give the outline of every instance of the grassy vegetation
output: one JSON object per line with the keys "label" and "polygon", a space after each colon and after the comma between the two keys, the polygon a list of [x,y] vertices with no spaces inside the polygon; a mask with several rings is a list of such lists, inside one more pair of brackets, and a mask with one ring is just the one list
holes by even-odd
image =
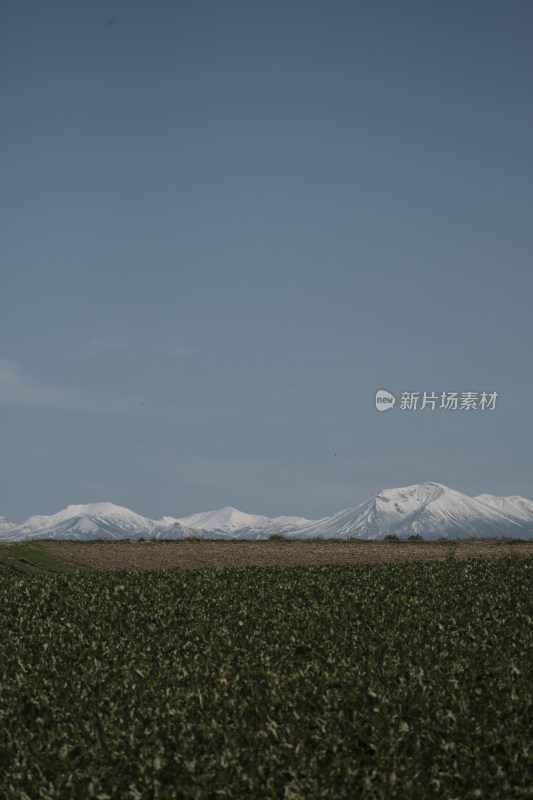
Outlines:
{"label": "grassy vegetation", "polygon": [[427,798],[530,798],[533,761],[533,560],[509,557],[502,560],[388,565],[221,569],[175,572],[17,574],[0,563],[0,800],[146,800],[261,799]]}
{"label": "grassy vegetation", "polygon": [[0,543],[0,565],[22,573],[55,572],[70,573],[79,572],[80,569],[61,560],[54,554],[54,542],[42,541],[43,542]]}

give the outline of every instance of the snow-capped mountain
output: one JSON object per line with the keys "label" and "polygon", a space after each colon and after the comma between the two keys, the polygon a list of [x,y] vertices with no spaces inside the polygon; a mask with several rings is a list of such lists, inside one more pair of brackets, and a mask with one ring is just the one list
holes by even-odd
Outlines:
{"label": "snow-capped mountain", "polygon": [[203,512],[181,518],[178,521],[186,526],[207,531],[234,532],[241,529],[255,529],[263,527],[270,519],[265,516],[248,514],[240,511],[230,506],[227,506],[218,510]]}
{"label": "snow-capped mountain", "polygon": [[209,538],[267,538],[273,533],[293,532],[312,523],[312,521],[301,517],[282,516],[273,518],[261,515],[253,515],[242,512],[230,506],[221,509],[201,513],[178,519],[178,522],[184,526],[198,530],[205,534],[210,534]]}
{"label": "snow-capped mountain", "polygon": [[474,499],[478,500],[500,511],[506,515],[530,521],[533,517],[533,502],[525,498],[518,496],[503,497],[487,494],[476,495]]}
{"label": "snow-capped mountain", "polygon": [[322,537],[327,538],[343,538],[382,539],[387,535],[395,535],[402,539],[412,535],[420,535],[426,539],[445,538],[481,538],[506,536],[520,538],[530,538],[533,534],[533,509],[528,518],[505,513],[475,498],[471,498],[439,483],[427,482],[406,487],[380,491],[356,508],[347,509],[301,529],[298,538]]}
{"label": "snow-capped mountain", "polygon": [[382,539],[392,534],[404,539],[416,533],[426,539],[447,538],[510,538],[533,539],[533,502],[521,497],[501,497],[484,494],[472,498],[433,481],[405,487],[379,491],[358,506],[344,510],[318,520],[286,516],[272,518],[242,512],[230,506],[181,518],[166,516],[159,520],[144,517],[126,508],[109,503],[72,505],[50,516],[33,516],[18,525],[0,516],[0,542],[42,539],[92,540],[97,539],[181,539],[195,537],[210,539],[267,539],[275,533],[288,539],[333,538]]}
{"label": "snow-capped mountain", "polygon": [[[177,524],[177,520],[171,517],[156,521],[142,516],[126,508],[108,502],[79,505],[71,505],[56,513],[48,516],[44,515],[33,516],[18,525],[14,523],[3,523],[0,527],[0,539],[5,541],[12,540],[60,539],[75,540],[108,539],[137,539],[150,536],[156,536],[160,530],[165,529],[171,524]],[[183,529],[183,536],[190,532]]]}
{"label": "snow-capped mountain", "polygon": [[4,539],[7,535],[11,533],[17,528],[17,524],[10,522],[4,517],[0,515],[0,540]]}
{"label": "snow-capped mountain", "polygon": [[219,510],[205,512],[180,519],[170,516],[155,520],[142,516],[126,508],[105,502],[80,505],[71,505],[54,514],[32,516],[20,524],[9,522],[0,516],[0,541],[15,541],[49,539],[63,540],[126,539],[136,540],[141,538],[164,539],[181,539],[193,537],[235,539],[267,539],[273,533],[291,532],[312,522],[304,518],[283,516],[274,518],[258,515],[247,514],[229,506]]}

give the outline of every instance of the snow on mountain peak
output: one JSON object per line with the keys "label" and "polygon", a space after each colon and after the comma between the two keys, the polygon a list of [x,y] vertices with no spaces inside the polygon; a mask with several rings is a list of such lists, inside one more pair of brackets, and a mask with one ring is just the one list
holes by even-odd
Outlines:
{"label": "snow on mountain peak", "polygon": [[26,539],[137,539],[147,537],[161,539],[181,539],[191,537],[238,539],[266,539],[276,532],[290,539],[327,538],[344,538],[381,539],[391,533],[403,538],[417,533],[427,539],[512,536],[527,539],[533,538],[533,502],[522,497],[500,497],[486,494],[470,497],[436,482],[428,482],[378,491],[357,507],[344,510],[318,520],[309,520],[299,517],[281,516],[273,518],[245,513],[231,506],[178,519],[168,516],[156,521],[109,502],[70,505],[52,515],[32,516],[19,525],[0,518],[0,536],[3,541],[18,541]]}
{"label": "snow on mountain peak", "polygon": [[528,520],[529,528],[524,527],[525,519],[520,520],[514,515],[505,515],[495,508],[491,509],[477,500],[436,482],[428,482],[398,488],[381,490],[355,508],[346,509],[295,531],[292,538],[307,537],[381,539],[391,534],[404,538],[418,533],[426,538],[463,538],[511,535],[529,538],[533,533],[533,508]]}
{"label": "snow on mountain peak", "polygon": [[80,504],[73,504],[51,515],[38,515],[30,517],[22,524],[24,528],[28,530],[37,529],[44,527],[51,527],[60,523],[76,518],[99,516],[108,516],[139,521],[144,520],[145,518],[127,508],[108,502],[96,502],[98,503]]}
{"label": "snow on mountain peak", "polygon": [[447,492],[454,491],[441,484],[433,482],[424,482],[426,483],[416,484],[405,487],[390,489],[384,489],[374,495],[375,498],[384,502],[411,502],[419,505],[424,504]]}
{"label": "snow on mountain peak", "polygon": [[137,538],[153,531],[156,526],[155,522],[124,507],[108,502],[100,502],[85,504],[73,504],[51,515],[37,515],[29,518],[16,527],[16,533],[23,537],[34,538],[97,538],[101,535],[105,538]]}
{"label": "snow on mountain peak", "polygon": [[533,516],[533,502],[521,496],[513,496],[505,497],[488,494],[479,494],[474,499],[500,511],[504,514],[511,516],[515,516],[521,519],[528,520]]}
{"label": "snow on mountain peak", "polygon": [[268,517],[257,515],[253,515],[242,512],[231,506],[226,506],[220,509],[191,515],[177,520],[182,524],[189,527],[212,531],[216,530],[230,532],[240,529],[256,527],[270,521]]}
{"label": "snow on mountain peak", "polygon": [[178,519],[174,517],[170,516],[164,516],[159,520],[158,519],[157,524],[162,527],[167,526],[173,525],[174,523],[178,522]]}

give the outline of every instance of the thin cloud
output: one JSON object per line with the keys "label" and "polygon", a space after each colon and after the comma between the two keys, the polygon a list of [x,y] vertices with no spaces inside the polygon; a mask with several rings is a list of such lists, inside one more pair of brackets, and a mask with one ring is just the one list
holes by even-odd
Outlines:
{"label": "thin cloud", "polygon": [[130,347],[130,343],[119,341],[113,341],[97,339],[92,339],[87,345],[85,356],[90,358],[95,357],[107,351],[113,351],[126,352]]}
{"label": "thin cloud", "polygon": [[132,358],[161,355],[174,356],[182,356],[195,354],[199,352],[198,348],[185,345],[161,343],[162,344],[136,344],[119,340],[117,341],[109,340],[93,339],[88,344],[85,356],[91,358],[107,354],[115,354]]}
{"label": "thin cloud", "polygon": [[33,377],[16,362],[8,359],[0,358],[0,405],[20,407],[91,412],[109,412],[118,411],[131,407],[131,402],[126,405],[123,401],[110,400],[101,394],[62,387],[51,386]]}

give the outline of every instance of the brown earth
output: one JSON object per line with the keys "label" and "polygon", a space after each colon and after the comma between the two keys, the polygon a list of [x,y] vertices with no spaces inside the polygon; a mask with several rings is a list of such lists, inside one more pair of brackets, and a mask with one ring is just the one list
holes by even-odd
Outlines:
{"label": "brown earth", "polygon": [[389,542],[351,541],[347,542],[225,541],[130,542],[49,542],[50,553],[65,562],[77,566],[101,570],[140,569],[179,569],[209,567],[280,566],[296,565],[311,566],[330,564],[352,564],[441,561],[451,558],[462,560],[477,558],[499,558],[511,555],[526,557],[533,557],[533,542],[479,541],[459,542]]}

